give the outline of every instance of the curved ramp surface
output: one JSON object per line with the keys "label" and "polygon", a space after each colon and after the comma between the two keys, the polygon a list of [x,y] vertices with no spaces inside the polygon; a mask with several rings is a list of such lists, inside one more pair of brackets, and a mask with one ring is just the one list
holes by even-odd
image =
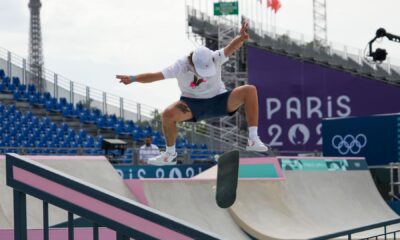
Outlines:
{"label": "curved ramp surface", "polygon": [[214,233],[222,237],[222,239],[252,239],[240,229],[233,220],[227,210],[219,208],[215,201],[215,180],[129,180],[125,182],[131,189],[136,188],[134,191],[137,199],[153,208],[188,222],[203,229]]}
{"label": "curved ramp surface", "polygon": [[368,170],[360,170],[356,171],[284,171],[286,180],[274,182],[262,181],[239,181],[237,200],[229,210],[238,225],[255,238],[260,239],[307,239],[367,225],[387,220],[399,218],[386,204],[377,190]]}
{"label": "curved ramp surface", "polygon": [[[129,190],[125,185],[122,179],[105,157],[101,156],[27,156],[28,158],[36,161],[77,178],[98,186],[129,199],[136,200]],[[12,189],[6,186],[5,156],[3,154],[0,158],[0,219],[4,213],[4,220],[0,220],[0,229],[13,228],[13,194]],[[42,201],[30,196],[27,196],[28,220],[27,218],[28,228],[42,228],[43,224],[42,209]],[[64,222],[68,219],[67,212],[51,205],[49,207],[49,224],[53,225]]]}

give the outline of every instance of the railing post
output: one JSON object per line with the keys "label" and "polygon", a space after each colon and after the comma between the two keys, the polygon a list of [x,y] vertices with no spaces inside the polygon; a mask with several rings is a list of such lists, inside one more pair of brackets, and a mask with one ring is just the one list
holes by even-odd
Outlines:
{"label": "railing post", "polygon": [[12,56],[10,51],[8,51],[7,58],[7,73],[8,77],[12,78],[12,65],[11,60],[12,62]]}
{"label": "railing post", "polygon": [[26,73],[27,73],[26,64],[26,59],[23,59],[23,65],[22,78],[22,82],[23,84],[27,84]]}
{"label": "railing post", "polygon": [[358,64],[362,65],[363,53],[361,49],[359,49],[358,54]]}
{"label": "railing post", "polygon": [[103,92],[103,110],[102,108],[103,114],[107,114],[107,93],[105,92]]}
{"label": "railing post", "polygon": [[386,240],[387,238],[387,227],[385,224],[384,229],[384,235],[385,233],[384,238]]}
{"label": "railing post", "polygon": [[70,82],[70,100],[69,98],[70,102],[70,103],[74,104],[74,84],[71,80]]}
{"label": "railing post", "polygon": [[74,230],[73,213],[69,212],[68,213],[68,240],[74,240]]}
{"label": "railing post", "polygon": [[90,89],[87,85],[86,87],[86,100],[87,108],[90,108]]}
{"label": "railing post", "polygon": [[17,240],[26,240],[27,238],[27,225],[26,204],[26,194],[22,192],[20,192],[14,189],[13,191],[14,199],[14,239]]}
{"label": "railing post", "polygon": [[99,230],[98,225],[97,223],[93,223],[93,240],[98,240],[99,238]]}
{"label": "railing post", "polygon": [[54,86],[53,84],[54,90],[53,88],[54,92],[54,96],[57,100],[58,98],[58,76],[55,72],[54,75]]}
{"label": "railing post", "polygon": [[141,104],[139,103],[137,103],[137,121],[141,121]]}
{"label": "railing post", "polygon": [[120,240],[129,240],[129,238],[119,233],[117,233],[117,238],[115,239]]}
{"label": "railing post", "polygon": [[120,98],[120,118],[123,119],[124,119],[124,100],[121,96]]}
{"label": "railing post", "polygon": [[48,203],[43,201],[43,228],[44,240],[49,240],[49,222],[48,207]]}
{"label": "railing post", "polygon": [[391,163],[389,164],[390,170],[390,197],[392,201],[394,198],[394,176],[393,171],[394,171],[393,167],[394,169],[393,163]]}

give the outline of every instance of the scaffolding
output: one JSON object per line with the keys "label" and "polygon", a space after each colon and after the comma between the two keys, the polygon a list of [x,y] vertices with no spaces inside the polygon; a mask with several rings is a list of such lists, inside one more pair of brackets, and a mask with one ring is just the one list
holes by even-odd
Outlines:
{"label": "scaffolding", "polygon": [[327,44],[327,21],[326,4],[326,0],[313,0],[313,19],[314,39],[315,43],[318,43],[324,46],[328,45]]}

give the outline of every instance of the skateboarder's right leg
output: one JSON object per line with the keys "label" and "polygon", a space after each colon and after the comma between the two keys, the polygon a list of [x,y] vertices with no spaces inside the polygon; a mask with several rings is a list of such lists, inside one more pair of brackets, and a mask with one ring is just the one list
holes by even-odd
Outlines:
{"label": "skateboarder's right leg", "polygon": [[177,131],[176,123],[179,122],[189,120],[193,118],[192,113],[188,106],[184,102],[179,101],[172,104],[163,111],[162,116],[162,125],[164,134],[166,141],[166,151],[155,157],[148,160],[148,163],[152,165],[172,165],[177,163],[175,159],[177,155],[175,148],[175,143]]}
{"label": "skateboarder's right leg", "polygon": [[193,117],[192,113],[188,106],[184,103],[180,101],[179,101],[172,104],[168,107],[166,108],[162,114],[162,123],[164,135],[166,139],[166,143],[167,147],[169,147],[175,145],[176,135],[177,132],[176,123],[192,119]]}

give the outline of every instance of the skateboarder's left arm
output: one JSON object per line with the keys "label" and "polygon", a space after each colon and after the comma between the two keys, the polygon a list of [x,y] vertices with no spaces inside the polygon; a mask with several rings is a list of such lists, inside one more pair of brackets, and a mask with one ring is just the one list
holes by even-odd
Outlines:
{"label": "skateboarder's left arm", "polygon": [[242,47],[243,43],[249,39],[249,34],[247,33],[248,23],[249,22],[244,22],[242,25],[240,32],[240,34],[233,39],[224,49],[224,53],[226,57],[230,57],[233,53]]}

